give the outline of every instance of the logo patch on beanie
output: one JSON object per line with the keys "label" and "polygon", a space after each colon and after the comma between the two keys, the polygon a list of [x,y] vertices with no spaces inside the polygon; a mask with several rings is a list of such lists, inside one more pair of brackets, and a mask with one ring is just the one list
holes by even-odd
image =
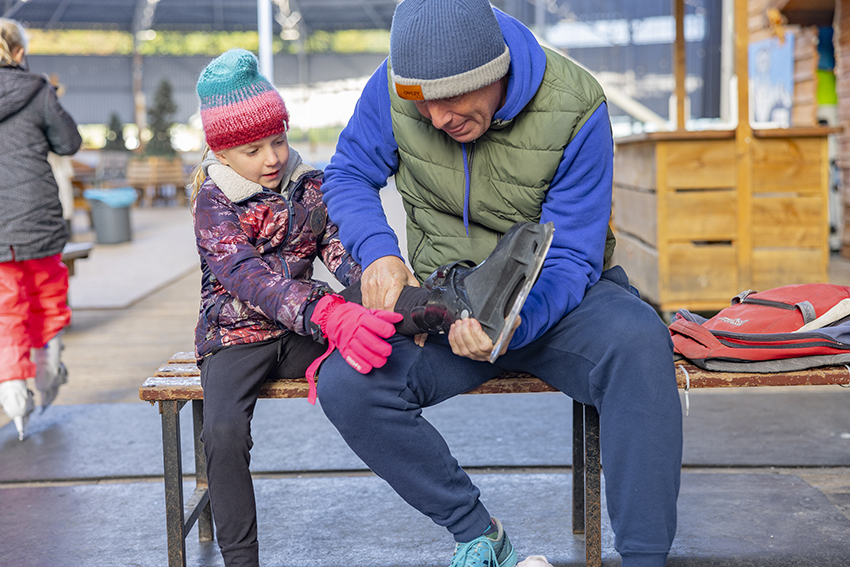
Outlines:
{"label": "logo patch on beanie", "polygon": [[417,85],[404,85],[397,83],[395,83],[397,93],[400,98],[407,100],[424,100],[424,97],[421,86]]}

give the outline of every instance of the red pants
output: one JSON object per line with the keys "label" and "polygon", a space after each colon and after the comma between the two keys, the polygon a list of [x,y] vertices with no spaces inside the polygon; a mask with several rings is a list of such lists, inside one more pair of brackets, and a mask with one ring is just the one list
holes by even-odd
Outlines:
{"label": "red pants", "polygon": [[30,349],[42,347],[70,322],[71,311],[67,304],[68,278],[68,269],[61,261],[59,254],[41,259],[0,263],[0,381],[26,379],[35,376],[35,365],[30,359]]}

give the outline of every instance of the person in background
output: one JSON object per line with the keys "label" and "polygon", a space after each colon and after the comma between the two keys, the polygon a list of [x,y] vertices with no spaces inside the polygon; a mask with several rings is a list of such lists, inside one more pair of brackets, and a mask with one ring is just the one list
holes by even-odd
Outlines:
{"label": "person in background", "polygon": [[[355,453],[413,507],[447,529],[456,542],[452,567],[513,567],[518,559],[504,526],[489,513],[475,484],[454,458],[440,433],[422,416],[422,409],[474,388],[506,371],[529,372],[583,404],[592,404],[600,413],[601,448],[609,515],[623,567],[661,567],[665,562],[675,534],[682,448],[682,420],[669,331],[651,307],[640,300],[621,267],[609,265],[615,243],[608,227],[612,201],[613,142],[604,91],[592,76],[565,57],[541,47],[529,29],[485,0],[406,0],[397,6],[391,26],[389,58],[371,75],[327,169],[323,196],[343,243],[363,268],[361,289],[364,307],[392,309],[404,285],[424,280],[435,267],[459,257],[477,262],[489,254],[517,220],[554,225],[554,236],[541,271],[521,312],[521,321],[506,351],[491,365],[494,344],[475,317],[455,321],[446,337],[432,337],[420,349],[406,336],[391,337],[392,353],[385,365],[366,376],[354,374],[336,354],[326,359],[318,387],[323,410]],[[383,210],[379,192],[393,175],[407,214],[408,269]],[[495,433],[478,441],[495,455],[505,450]]]}
{"label": "person in background", "polygon": [[0,198],[4,204],[0,208],[0,406],[15,424],[22,441],[29,417],[34,408],[33,394],[27,387],[27,379],[34,377],[43,410],[55,399],[59,386],[67,381],[67,370],[60,360],[62,330],[70,321],[71,312],[67,304],[68,272],[61,260],[61,254],[68,237],[58,190],[48,159],[49,152],[59,155],[73,155],[83,143],[75,122],[60,104],[54,88],[45,77],[27,71],[25,61],[28,46],[26,34],[21,24],[13,20],[0,18],[0,173]]}

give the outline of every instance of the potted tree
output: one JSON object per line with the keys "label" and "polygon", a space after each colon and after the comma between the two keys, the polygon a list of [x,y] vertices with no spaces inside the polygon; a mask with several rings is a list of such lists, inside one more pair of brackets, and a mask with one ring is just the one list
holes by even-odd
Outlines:
{"label": "potted tree", "polygon": [[100,160],[96,171],[95,184],[99,187],[109,187],[123,184],[126,170],[130,156],[130,152],[127,148],[123,130],[124,126],[117,112],[112,112],[107,127],[105,143],[100,152]]}
{"label": "potted tree", "polygon": [[171,84],[167,79],[163,79],[155,92],[152,106],[148,110],[148,121],[151,137],[139,155],[130,160],[127,170],[127,182],[141,191],[143,202],[150,207],[156,200],[165,200],[176,197],[181,203],[185,202],[185,176],[182,162],[172,144],[170,130],[174,124],[173,117],[178,107],[173,100]]}

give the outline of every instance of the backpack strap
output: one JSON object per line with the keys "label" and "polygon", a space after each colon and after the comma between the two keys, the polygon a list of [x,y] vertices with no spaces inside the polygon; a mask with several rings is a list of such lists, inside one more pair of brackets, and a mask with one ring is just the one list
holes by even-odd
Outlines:
{"label": "backpack strap", "polygon": [[[710,350],[723,348],[723,344],[707,329],[700,325],[682,318],[678,318],[673,321],[669,327],[670,331],[683,335],[695,341]],[[682,353],[685,357],[692,358],[686,354]]]}
{"label": "backpack strap", "polygon": [[[815,309],[810,301],[803,301],[793,304],[753,297],[747,297],[745,294],[749,292],[745,292],[733,299],[733,305],[739,303],[764,306],[787,310],[799,309],[803,318],[804,324],[807,324],[816,319],[817,317]],[[734,300],[742,297],[737,301]]]}
{"label": "backpack strap", "polygon": [[850,298],[846,298],[839,302],[818,318],[807,322],[803,327],[793,332],[806,332],[828,326],[850,315]]}

